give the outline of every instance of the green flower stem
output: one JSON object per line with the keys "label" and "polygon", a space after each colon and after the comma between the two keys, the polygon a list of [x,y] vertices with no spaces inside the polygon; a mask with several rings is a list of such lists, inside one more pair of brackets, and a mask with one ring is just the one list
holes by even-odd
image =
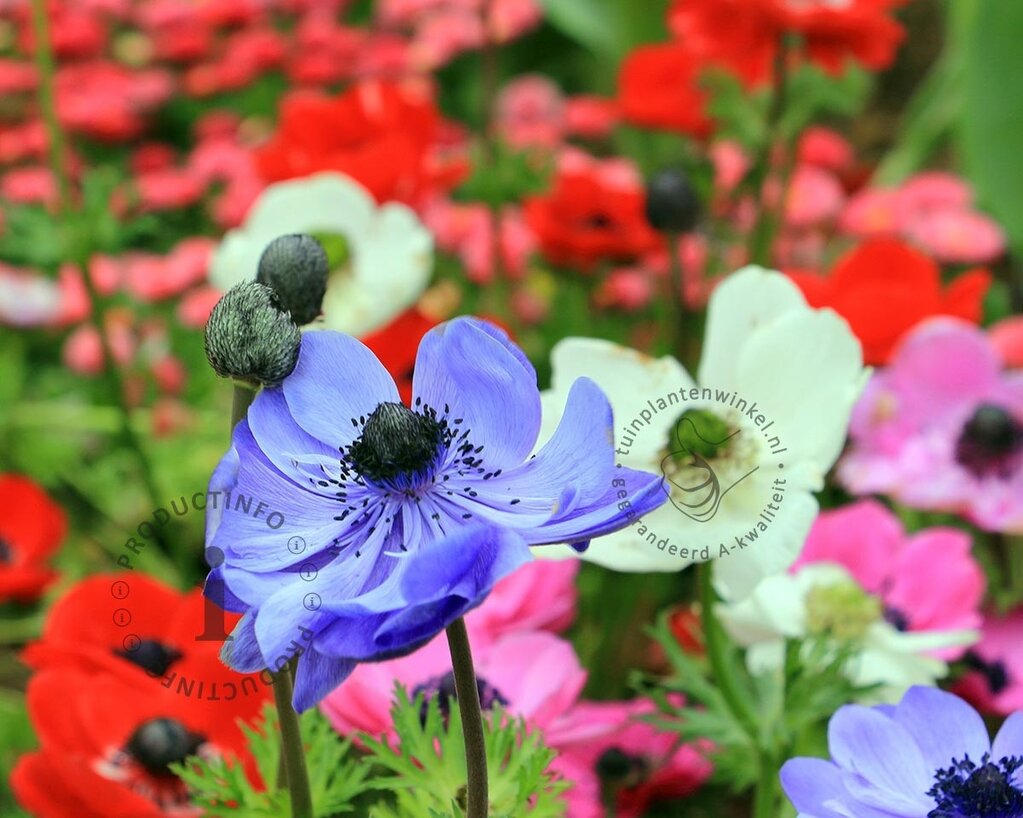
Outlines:
{"label": "green flower stem", "polygon": [[46,0],[31,0],[32,23],[35,42],[34,56],[37,71],[39,75],[39,100],[41,112],[47,134],[50,167],[56,180],[60,210],[65,211],[70,210],[71,202],[70,182],[65,162],[66,158],[64,134],[58,118],[55,97],[55,65],[46,6]]}
{"label": "green flower stem", "polygon": [[467,770],[467,797],[466,818],[487,818],[489,806],[488,783],[488,771],[480,700],[467,629],[463,618],[459,618],[445,629],[451,656],[456,693],[463,729]]}
{"label": "green flower stem", "polygon": [[697,580],[705,647],[714,678],[729,709],[742,726],[756,748],[758,763],[758,771],[751,818],[774,818],[777,798],[777,772],[775,758],[764,747],[760,735],[760,720],[755,709],[744,692],[738,678],[737,670],[728,654],[726,636],[715,612],[717,597],[712,584],[712,562],[697,565]]}
{"label": "green flower stem", "polygon": [[274,680],[273,686],[275,702],[278,713],[284,776],[278,785],[286,784],[291,804],[291,818],[313,818],[314,813],[298,715],[292,706],[293,691],[292,668],[298,661],[293,659],[291,663],[272,675]]}
{"label": "green flower stem", "polygon": [[688,368],[697,362],[691,359],[694,353],[691,322],[693,318],[685,301],[684,284],[684,274],[681,256],[681,242],[683,234],[676,231],[667,233],[669,258],[669,302],[671,306],[670,317],[671,326],[668,333],[672,353]]}
{"label": "green flower stem", "polygon": [[[127,401],[124,383],[105,329],[102,301],[89,275],[88,266],[92,253],[87,236],[79,228],[74,236],[75,245],[71,260],[81,271],[81,277],[93,309],[90,314],[90,319],[100,338],[104,374],[113,398],[121,413],[120,433],[137,458],[146,492],[153,509],[161,506],[161,496],[150,460],[132,423],[131,408]],[[64,133],[58,116],[55,95],[55,63],[45,0],[31,0],[31,15],[35,42],[34,59],[39,78],[39,103],[47,135],[50,169],[56,181],[58,193],[58,219],[74,210],[69,173],[67,169]],[[158,531],[155,536],[156,544],[169,555],[169,547]]]}
{"label": "green flower stem", "polygon": [[696,565],[698,590],[705,646],[713,676],[728,707],[755,743],[759,732],[759,720],[755,710],[742,689],[736,669],[728,654],[726,636],[715,612],[717,597],[712,584],[712,562]]}
{"label": "green flower stem", "polygon": [[752,813],[751,818],[772,818],[776,815],[778,771],[774,759],[761,751],[759,759],[759,766],[757,782],[755,786]]}
{"label": "green flower stem", "polygon": [[770,267],[772,263],[774,239],[778,224],[778,208],[771,208],[766,201],[767,181],[769,177],[774,150],[782,141],[781,125],[788,99],[788,68],[789,46],[788,39],[783,37],[779,43],[773,67],[772,94],[766,118],[764,140],[757,158],[755,184],[758,201],[756,222],[750,234],[749,257],[751,263]]}
{"label": "green flower stem", "polygon": [[246,417],[248,408],[250,407],[256,396],[256,391],[253,387],[246,384],[235,382],[234,385],[232,399],[232,412],[230,432],[233,434],[234,429],[240,421]]}

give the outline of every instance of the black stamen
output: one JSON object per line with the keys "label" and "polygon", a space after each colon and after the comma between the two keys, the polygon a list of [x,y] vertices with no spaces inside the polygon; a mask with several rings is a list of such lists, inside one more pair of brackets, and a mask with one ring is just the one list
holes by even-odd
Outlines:
{"label": "black stamen", "polygon": [[137,728],[129,739],[125,747],[126,752],[151,774],[158,776],[173,776],[168,766],[172,763],[180,762],[190,755],[194,755],[205,740],[204,736],[192,732],[177,720],[166,718],[157,718],[144,723]]}

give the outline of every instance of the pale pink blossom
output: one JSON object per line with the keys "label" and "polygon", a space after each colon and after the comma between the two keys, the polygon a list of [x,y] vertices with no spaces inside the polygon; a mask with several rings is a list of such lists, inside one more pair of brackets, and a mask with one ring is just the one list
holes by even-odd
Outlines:
{"label": "pale pink blossom", "polygon": [[744,178],[750,167],[750,159],[738,142],[730,140],[723,140],[714,143],[709,150],[709,156],[715,172],[714,184],[716,192],[720,195],[728,195],[735,189]]}
{"label": "pale pink blossom", "polygon": [[0,196],[12,202],[53,205],[57,200],[57,189],[52,172],[47,167],[26,166],[9,170],[0,181]]}
{"label": "pale pink blossom", "polygon": [[519,148],[533,146],[552,148],[561,142],[565,129],[565,100],[558,86],[551,80],[541,75],[522,75],[505,85],[498,94],[495,108],[497,133],[508,143]]}
{"label": "pale pink blossom", "polygon": [[612,270],[597,288],[593,296],[595,304],[602,308],[618,309],[628,312],[639,310],[649,305],[653,299],[656,289],[656,283],[649,271],[639,267],[625,267]]}
{"label": "pale pink blossom", "polygon": [[845,195],[841,184],[831,171],[808,164],[798,166],[792,175],[784,206],[784,218],[787,226],[797,229],[804,229],[828,223],[837,217],[845,201]]}
{"label": "pale pink blossom", "polygon": [[890,189],[868,188],[859,192],[850,198],[839,220],[840,229],[845,233],[862,238],[897,236],[902,224],[899,208],[899,198],[897,192]]}
{"label": "pale pink blossom", "polygon": [[176,315],[179,321],[183,326],[200,329],[204,327],[213,308],[222,296],[222,292],[212,287],[199,287],[185,294],[180,301],[176,311]]}
{"label": "pale pink blossom", "polygon": [[999,354],[1007,367],[1014,368],[1023,368],[1023,316],[1011,316],[996,323],[988,328],[988,334],[991,344]]}
{"label": "pale pink blossom", "polygon": [[619,109],[615,100],[594,95],[581,94],[568,97],[565,101],[564,119],[566,132],[570,135],[586,139],[602,139],[610,136],[620,119]]}
{"label": "pale pink blossom", "polygon": [[1004,254],[1007,246],[1005,234],[997,223],[985,215],[973,211],[947,209],[920,213],[907,220],[905,227],[905,235],[940,263],[979,264],[996,260]]}
{"label": "pale pink blossom", "polygon": [[0,323],[16,327],[35,327],[56,325],[60,320],[63,308],[63,297],[58,283],[33,271],[16,268],[5,264],[0,264]]}
{"label": "pale pink blossom", "polygon": [[204,191],[204,184],[199,177],[186,169],[170,167],[139,173],[135,178],[134,182],[141,212],[150,212],[184,208],[191,206],[202,198]]}
{"label": "pale pink blossom", "polygon": [[905,181],[897,190],[900,209],[914,213],[930,210],[966,210],[973,204],[973,194],[969,184],[953,174],[939,171],[928,171],[916,175]]}
{"label": "pale pink blossom", "polygon": [[832,129],[819,126],[811,126],[805,130],[800,138],[797,150],[798,162],[837,172],[845,171],[851,168],[855,160],[853,147],[847,139]]}

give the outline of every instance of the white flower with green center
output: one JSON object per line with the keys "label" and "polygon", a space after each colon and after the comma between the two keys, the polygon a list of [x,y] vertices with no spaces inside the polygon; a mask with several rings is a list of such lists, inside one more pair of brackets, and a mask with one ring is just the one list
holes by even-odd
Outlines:
{"label": "white flower with green center", "polygon": [[748,595],[762,578],[786,570],[795,560],[819,509],[814,496],[842,449],[851,409],[866,379],[860,346],[843,319],[830,310],[811,309],[793,283],[782,274],[750,266],[729,277],[710,298],[703,355],[695,381],[674,357],[654,358],[601,339],[569,338],[554,347],[552,387],[545,395],[545,423],[556,424],[572,381],[581,376],[592,377],[609,397],[614,411],[616,456],[620,465],[662,474],[662,486],[670,501],[617,533],[594,540],[582,558],[619,571],[677,571],[695,562],[716,560],[715,583],[723,598],[736,599]]}
{"label": "white flower with green center", "polygon": [[804,660],[827,661],[845,651],[844,675],[859,687],[878,686],[865,696],[866,701],[897,701],[911,685],[933,685],[947,674],[948,664],[932,655],[937,650],[974,643],[978,634],[973,630],[902,631],[885,619],[882,601],[866,592],[843,567],[828,562],[806,564],[795,573],[772,576],[761,582],[750,596],[740,602],[720,604],[717,608],[718,617],[734,642],[747,649],[746,657],[751,673],[760,674],[783,666],[786,640],[801,641]]}
{"label": "white flower with green center", "polygon": [[235,284],[255,278],[260,257],[269,243],[279,236],[298,233],[313,234],[326,248],[331,264],[331,273],[323,303],[323,316],[308,326],[315,329],[332,329],[360,337],[384,325],[416,302],[428,283],[432,268],[433,238],[409,207],[395,202],[377,206],[372,196],[357,182],[340,173],[323,173],[269,185],[248,213],[244,225],[227,233],[212,259],[209,277],[212,284],[225,291]]}

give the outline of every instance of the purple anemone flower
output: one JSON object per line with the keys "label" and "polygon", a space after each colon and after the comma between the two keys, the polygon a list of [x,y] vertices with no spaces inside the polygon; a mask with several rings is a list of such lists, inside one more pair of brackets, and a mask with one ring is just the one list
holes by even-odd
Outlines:
{"label": "purple anemone flower", "polygon": [[829,724],[828,740],[832,761],[800,757],[787,762],[780,771],[783,788],[802,818],[1023,818],[1023,711],[1008,717],[992,743],[979,713],[958,697],[935,688],[911,687],[897,706],[844,706],[835,713]]}
{"label": "purple anemone flower", "polygon": [[275,669],[299,654],[294,704],[301,711],[313,705],[340,683],[358,663],[408,654],[482,601],[498,580],[531,558],[529,546],[567,542],[584,549],[589,539],[621,528],[664,502],[657,477],[614,464],[611,406],[594,382],[582,377],[574,384],[563,420],[551,440],[532,456],[540,428],[541,407],[535,371],[523,353],[496,326],[462,317],[435,328],[422,340],[415,365],[412,406],[403,405],[393,380],[369,350],[356,339],[330,331],[304,334],[297,366],[279,387],[262,390],[234,432],[232,447],[213,473],[207,505],[207,556],[213,566],[205,592],[224,608],[244,613],[224,649],[225,661],[240,672]]}

